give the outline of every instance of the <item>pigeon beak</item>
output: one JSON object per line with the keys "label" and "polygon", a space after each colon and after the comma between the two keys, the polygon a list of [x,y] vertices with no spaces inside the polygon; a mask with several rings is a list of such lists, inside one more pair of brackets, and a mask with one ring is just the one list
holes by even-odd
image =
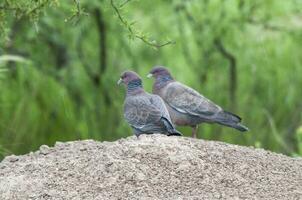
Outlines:
{"label": "pigeon beak", "polygon": [[147,78],[149,78],[153,77],[153,74],[149,73],[147,76]]}
{"label": "pigeon beak", "polygon": [[120,78],[117,83],[119,85],[124,81]]}

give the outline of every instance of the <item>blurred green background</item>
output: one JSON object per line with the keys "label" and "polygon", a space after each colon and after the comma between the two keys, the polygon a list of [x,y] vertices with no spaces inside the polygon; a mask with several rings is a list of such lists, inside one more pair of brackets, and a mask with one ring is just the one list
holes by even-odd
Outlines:
{"label": "blurred green background", "polygon": [[[9,154],[21,154],[35,150],[42,144],[52,145],[57,141],[77,140],[90,138],[110,141],[132,135],[131,129],[123,119],[123,104],[125,89],[116,85],[119,75],[126,69],[136,70],[142,77],[146,91],[151,91],[152,81],[146,78],[148,71],[155,65],[163,65],[168,67],[176,79],[194,88],[227,110],[235,112],[243,118],[243,123],[252,130],[244,134],[232,129],[215,125],[202,125],[199,129],[199,138],[222,141],[242,145],[259,147],[293,156],[302,155],[302,0],[154,0],[150,1],[134,0],[71,0],[67,1],[51,0],[1,0],[0,5],[0,143],[0,159]],[[191,135],[191,128],[178,128],[187,136]]]}

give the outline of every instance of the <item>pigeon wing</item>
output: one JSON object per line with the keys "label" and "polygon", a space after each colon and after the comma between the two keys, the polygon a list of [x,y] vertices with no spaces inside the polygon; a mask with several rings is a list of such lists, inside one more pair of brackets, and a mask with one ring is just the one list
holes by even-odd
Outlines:
{"label": "pigeon wing", "polygon": [[161,113],[163,119],[161,119],[162,121],[165,125],[168,130],[171,129],[175,129],[175,128],[170,117],[169,112],[166,106],[164,101],[160,96],[156,95],[150,95],[151,97],[151,103],[159,109]]}
{"label": "pigeon wing", "polygon": [[191,115],[208,119],[214,116],[214,115],[222,110],[219,106],[215,104],[208,99],[191,88],[182,84],[178,82],[174,82],[170,83],[165,91],[164,98],[167,103],[173,108],[179,112]]}
{"label": "pigeon wing", "polygon": [[147,132],[147,133],[159,131],[161,130],[160,121],[162,114],[159,108],[155,105],[150,102],[151,98],[147,94],[143,96],[131,97],[126,98],[125,104],[124,107],[124,116],[126,120],[133,128],[142,132]]}
{"label": "pigeon wing", "polygon": [[153,105],[160,110],[162,117],[163,117],[170,121],[171,123],[171,119],[167,108],[166,107],[164,100],[159,96],[157,95],[152,95],[154,94],[150,95],[150,101],[152,105]]}

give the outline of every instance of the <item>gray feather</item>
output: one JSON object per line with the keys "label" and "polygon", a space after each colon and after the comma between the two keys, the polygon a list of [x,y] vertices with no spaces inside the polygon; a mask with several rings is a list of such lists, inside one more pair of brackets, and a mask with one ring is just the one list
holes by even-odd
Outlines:
{"label": "gray feather", "polygon": [[[199,124],[204,122],[211,123],[218,123],[227,126],[232,127],[241,131],[245,131],[249,129],[241,124],[240,123],[241,119],[236,115],[229,112],[225,111],[219,106],[214,103],[196,91],[189,87],[176,81],[165,67],[154,67],[150,72],[155,78],[155,82],[153,85],[153,93],[159,95],[164,100],[166,104],[174,124],[182,126],[190,126],[195,127]],[[194,131],[192,135],[195,135]]]}
{"label": "gray feather", "polygon": [[[146,93],[132,96],[127,96],[124,106],[124,116],[126,120],[131,126],[134,130],[135,134],[138,135],[142,133],[153,133],[155,132],[167,134],[175,129],[172,123],[170,118],[169,113],[163,101],[159,96]],[[163,122],[163,118],[168,122],[169,126]]]}
{"label": "gray feather", "polygon": [[241,124],[240,125],[241,120],[242,119],[238,116],[232,113],[225,111],[221,111],[223,112],[218,113],[215,119],[217,123],[230,127],[231,127],[243,132],[250,130],[247,127]]}
{"label": "gray feather", "polygon": [[219,106],[215,104],[194,90],[178,82],[171,82],[165,89],[165,93],[163,98],[164,98],[167,103],[168,104],[179,112],[202,118],[209,119],[222,110]]}

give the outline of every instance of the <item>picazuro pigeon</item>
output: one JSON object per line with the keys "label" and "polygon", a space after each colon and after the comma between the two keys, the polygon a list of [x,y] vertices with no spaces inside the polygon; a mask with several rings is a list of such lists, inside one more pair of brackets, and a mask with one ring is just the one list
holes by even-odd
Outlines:
{"label": "picazuro pigeon", "polygon": [[124,116],[127,122],[129,123],[137,137],[141,134],[145,134],[160,133],[167,135],[175,135],[179,136],[182,134],[176,130],[174,125],[172,122],[168,111],[163,100],[158,95],[150,94],[144,91],[140,77],[134,72],[130,71],[127,71],[122,74],[118,84],[123,83],[125,84],[127,91],[125,100],[124,105]]}
{"label": "picazuro pigeon", "polygon": [[154,76],[155,80],[153,87],[153,93],[159,95],[165,102],[171,117],[173,123],[178,126],[190,126],[193,128],[192,133],[192,137],[196,137],[198,125],[199,124],[204,122],[209,123],[217,123],[226,126],[231,127],[243,132],[248,130],[248,128],[241,124],[240,125],[241,118],[235,114],[225,111],[219,106],[215,104],[208,99],[191,88],[174,80],[169,71],[165,68],[160,66],[156,66],[150,71],[149,78]]}

